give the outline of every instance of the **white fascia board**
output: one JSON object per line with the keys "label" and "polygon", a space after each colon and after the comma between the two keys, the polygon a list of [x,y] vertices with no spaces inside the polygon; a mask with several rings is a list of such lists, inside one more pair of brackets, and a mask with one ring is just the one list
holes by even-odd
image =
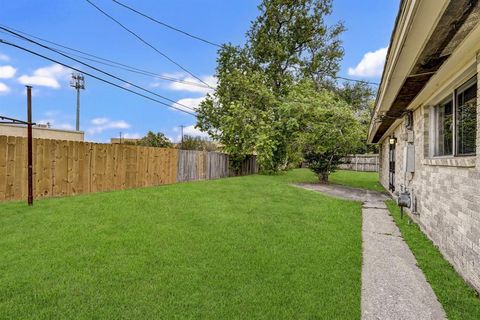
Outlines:
{"label": "white fascia board", "polygon": [[[406,7],[407,11],[404,21],[400,21],[395,32],[400,35],[393,37],[392,49],[389,53],[380,89],[373,118],[389,110],[404,82],[407,77],[411,72],[430,37],[448,5],[451,0],[412,0],[406,2]],[[373,120],[370,125],[368,142],[372,142],[374,134],[380,125]]]}

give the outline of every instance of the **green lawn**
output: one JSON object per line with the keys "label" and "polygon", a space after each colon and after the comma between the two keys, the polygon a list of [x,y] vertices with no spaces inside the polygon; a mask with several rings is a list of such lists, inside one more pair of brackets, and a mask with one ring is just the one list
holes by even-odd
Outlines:
{"label": "green lawn", "polygon": [[378,173],[374,172],[360,172],[341,170],[339,170],[330,175],[329,180],[331,183],[349,186],[352,187],[370,190],[376,191],[383,192],[385,191],[384,187],[379,183],[379,177]]}
{"label": "green lawn", "polygon": [[476,320],[480,319],[480,300],[475,293],[456,272],[452,266],[444,259],[439,251],[429,239],[423,233],[415,222],[414,224],[407,216],[400,220],[400,211],[394,201],[388,201],[387,205],[405,240],[415,256],[418,264],[422,270],[440,302],[443,306],[449,320]]}
{"label": "green lawn", "polygon": [[80,196],[37,201],[32,209],[22,202],[0,203],[0,319],[93,319],[170,319],[174,318],[229,319],[359,319],[361,287],[361,207],[359,203],[339,200],[290,186],[289,182],[312,182],[316,178],[307,170],[297,170],[287,174],[275,176],[253,176]]}

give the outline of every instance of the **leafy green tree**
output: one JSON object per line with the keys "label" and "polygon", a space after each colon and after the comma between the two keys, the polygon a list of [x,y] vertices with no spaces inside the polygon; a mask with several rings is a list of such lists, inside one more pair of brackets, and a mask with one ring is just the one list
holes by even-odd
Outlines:
{"label": "leafy green tree", "polygon": [[339,69],[339,63],[343,56],[343,50],[339,36],[345,29],[341,22],[329,27],[325,22],[325,17],[332,13],[332,0],[263,0],[259,7],[261,13],[252,24],[251,28],[247,34],[249,39],[248,46],[254,60],[269,77],[269,87],[273,88],[278,95],[286,94],[289,86],[296,81],[307,78],[311,79],[318,87],[322,87],[336,75]]}
{"label": "leafy green tree", "polygon": [[167,148],[171,148],[174,146],[173,145],[170,141],[164,134],[160,132],[156,133],[149,131],[146,136],[137,141],[137,145],[143,146],[154,147]]}
{"label": "leafy green tree", "polygon": [[228,45],[223,46],[219,53],[217,70],[218,86],[214,94],[207,97],[199,107],[197,127],[209,133],[213,138],[221,143],[238,165],[248,154],[256,154],[261,170],[265,172],[274,172],[288,167],[292,158],[289,153],[291,148],[292,136],[291,112],[281,107],[290,90],[298,83],[305,79],[311,79],[318,90],[329,86],[338,70],[343,51],[338,37],[344,29],[342,25],[327,26],[324,18],[332,12],[332,0],[263,0],[259,7],[260,15],[253,23],[247,34],[247,44],[243,47]]}
{"label": "leafy green tree", "polygon": [[378,145],[368,145],[367,140],[368,132],[375,103],[375,92],[370,85],[364,82],[356,82],[354,84],[347,82],[341,87],[336,90],[338,94],[354,112],[358,118],[362,127],[364,133],[362,137],[362,143],[355,152],[360,154],[369,153],[374,153],[378,152]]}
{"label": "leafy green tree", "polygon": [[344,156],[355,151],[362,143],[362,139],[364,132],[360,120],[346,101],[336,93],[326,89],[317,92],[315,85],[310,81],[305,81],[295,86],[281,106],[286,112],[290,112],[290,120],[288,124],[292,133],[291,154],[296,154],[298,158],[303,157],[310,169],[317,174],[321,182],[327,183],[329,174],[335,170]]}
{"label": "leafy green tree", "polygon": [[375,97],[375,92],[372,88],[371,85],[365,82],[357,82],[353,83],[349,82],[344,82],[342,86],[338,87],[336,91],[339,96],[347,103],[356,114],[367,114],[369,117],[371,114],[371,108],[372,102]]}
{"label": "leafy green tree", "polygon": [[185,135],[181,144],[180,148],[183,150],[190,150],[207,151],[211,152],[212,151],[217,151],[217,147],[216,143],[210,140],[196,136]]}
{"label": "leafy green tree", "polygon": [[321,183],[327,183],[330,173],[334,172],[340,163],[341,158],[355,151],[362,142],[361,138],[364,133],[361,125],[358,119],[354,114],[351,109],[341,101],[312,109],[311,111],[309,124],[302,136],[304,157],[310,169],[317,174]]}

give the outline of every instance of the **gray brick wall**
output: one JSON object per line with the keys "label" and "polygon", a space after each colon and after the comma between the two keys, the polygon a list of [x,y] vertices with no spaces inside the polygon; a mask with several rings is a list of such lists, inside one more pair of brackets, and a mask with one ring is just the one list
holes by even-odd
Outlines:
{"label": "gray brick wall", "polygon": [[[416,169],[414,174],[405,174],[404,170],[405,130],[403,123],[395,129],[394,134],[398,139],[396,157],[397,166],[396,175],[396,190],[400,190],[400,186],[404,185],[413,190],[417,203],[417,215],[412,215],[427,235],[439,248],[444,256],[467,281],[480,292],[480,155],[480,102],[478,107],[477,156],[466,158],[438,159],[429,157],[429,107],[421,107],[414,112],[414,128],[416,153],[415,158]],[[383,186],[388,190],[388,138],[383,141],[380,149],[381,155],[380,180]]]}

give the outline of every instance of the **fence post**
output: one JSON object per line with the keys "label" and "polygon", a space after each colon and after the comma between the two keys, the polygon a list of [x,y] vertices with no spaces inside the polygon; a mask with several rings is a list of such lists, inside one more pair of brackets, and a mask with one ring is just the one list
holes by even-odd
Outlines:
{"label": "fence post", "polygon": [[32,130],[32,95],[31,86],[26,86],[27,90],[27,131],[28,155],[27,153],[28,163],[28,205],[31,206],[33,205],[33,154],[32,156],[33,151]]}

